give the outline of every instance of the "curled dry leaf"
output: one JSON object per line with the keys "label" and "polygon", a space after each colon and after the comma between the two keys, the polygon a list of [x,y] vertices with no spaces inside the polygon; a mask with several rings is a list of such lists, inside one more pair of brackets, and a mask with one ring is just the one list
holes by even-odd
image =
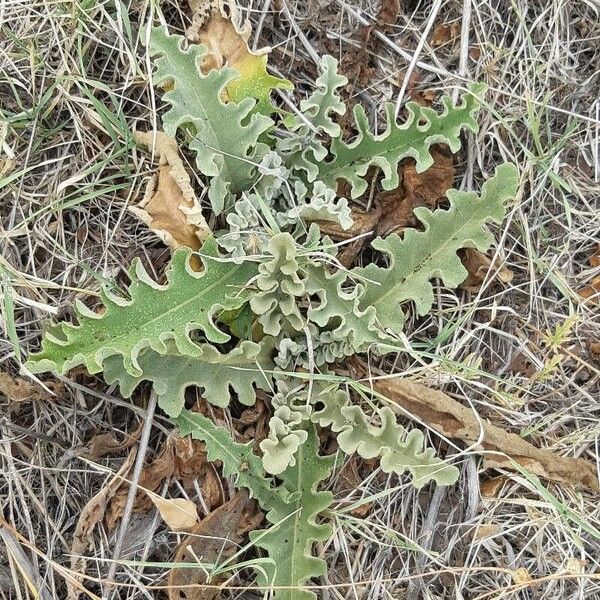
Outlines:
{"label": "curled dry leaf", "polygon": [[[193,527],[189,535],[183,540],[176,553],[174,563],[194,563],[213,564],[223,561],[232,555],[243,534],[258,526],[263,516],[258,510],[254,501],[249,500],[246,492],[240,491],[230,500],[215,510]],[[226,580],[222,577],[215,577],[208,581],[208,570],[200,565],[198,568],[174,568],[170,571],[168,588],[169,600],[211,600],[219,594],[218,586]]]}
{"label": "curled dry leaf", "polygon": [[488,272],[495,271],[495,277],[503,283],[510,283],[514,276],[513,271],[486,256],[475,249],[471,248],[466,248],[460,251],[461,261],[469,273],[467,278],[460,286],[468,291],[475,292],[480,288],[486,278]]}
{"label": "curled dry leaf", "polygon": [[87,447],[86,457],[91,460],[97,461],[105,456],[113,454],[117,454],[130,447],[137,442],[143,428],[144,423],[141,420],[135,431],[130,434],[125,434],[122,440],[117,439],[113,432],[108,432],[94,435],[86,445]]}
{"label": "curled dry leaf", "polygon": [[537,448],[516,434],[507,432],[483,419],[478,419],[473,411],[442,392],[409,381],[397,379],[383,379],[374,382],[374,389],[391,400],[394,407],[400,412],[400,407],[446,437],[459,439],[470,445],[481,440],[480,448],[486,451],[484,463],[487,467],[514,470],[511,459],[534,474],[552,481],[586,487],[595,491],[600,491],[595,465],[583,459],[561,456],[549,450]]}
{"label": "curled dry leaf", "polygon": [[67,579],[67,600],[77,600],[83,591],[82,581],[86,566],[86,560],[81,556],[92,547],[93,541],[92,533],[97,524],[104,518],[109,502],[123,485],[128,477],[135,459],[136,452],[133,448],[120,469],[97,494],[88,501],[81,513],[77,523],[70,550],[71,555],[70,566],[72,577]]}
{"label": "curled dry leaf", "polygon": [[150,499],[159,511],[162,518],[173,533],[174,532],[191,530],[198,521],[198,515],[196,506],[194,502],[190,500],[181,498],[168,499],[153,493],[148,493]]}
{"label": "curled dry leaf", "polygon": [[176,141],[162,132],[149,132],[135,132],[136,142],[154,150],[159,159],[159,167],[158,174],[150,180],[143,199],[139,205],[129,208],[168,246],[174,250],[181,247],[187,247],[198,250],[211,232],[202,214],[199,203],[192,188],[189,176],[180,157]]}

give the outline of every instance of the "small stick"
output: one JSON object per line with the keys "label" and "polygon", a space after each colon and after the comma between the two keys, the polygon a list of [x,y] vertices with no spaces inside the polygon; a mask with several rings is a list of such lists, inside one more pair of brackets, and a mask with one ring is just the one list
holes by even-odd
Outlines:
{"label": "small stick", "polygon": [[117,561],[119,560],[122,550],[125,536],[133,510],[133,507],[138,489],[138,485],[146,454],[153,422],[153,418],[156,407],[157,399],[156,393],[152,390],[147,408],[144,426],[141,436],[127,499],[117,539],[113,553],[107,577],[108,582],[102,596],[102,600],[107,600],[110,596],[114,595],[114,589],[110,592],[117,568]]}

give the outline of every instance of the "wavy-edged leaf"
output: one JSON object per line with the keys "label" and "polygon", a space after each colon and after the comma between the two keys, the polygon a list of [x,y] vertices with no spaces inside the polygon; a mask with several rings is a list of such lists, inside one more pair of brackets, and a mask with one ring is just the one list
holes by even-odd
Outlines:
{"label": "wavy-edged leaf", "polygon": [[182,436],[190,435],[194,439],[204,442],[208,460],[212,462],[221,461],[223,476],[234,476],[236,486],[246,488],[264,510],[271,510],[275,508],[282,511],[282,507],[289,499],[289,493],[283,488],[276,488],[265,472],[260,458],[252,452],[253,442],[242,444],[233,440],[229,431],[222,427],[215,425],[212,421],[201,414],[184,409],[174,421],[179,428]]}
{"label": "wavy-edged leaf", "polygon": [[378,238],[371,242],[374,248],[387,254],[389,258],[389,266],[384,268],[371,264],[364,268],[353,269],[352,273],[364,280],[365,292],[360,299],[360,307],[375,307],[379,321],[383,326],[397,332],[402,329],[403,315],[399,305],[410,300],[415,302],[417,313],[422,316],[430,310],[434,300],[431,278],[440,278],[447,287],[456,287],[467,277],[468,273],[457,254],[458,249],[470,247],[486,253],[492,241],[492,235],[485,225],[489,222],[501,222],[505,213],[505,202],[516,195],[518,184],[518,171],[514,165],[507,163],[497,167],[495,175],[484,184],[480,195],[453,190],[446,192],[450,202],[449,209],[432,211],[423,207],[415,208],[415,214],[424,227],[423,231],[407,229],[402,238],[393,234],[384,239]]}
{"label": "wavy-edged leaf", "polygon": [[237,347],[226,353],[221,353],[211,344],[200,344],[200,354],[196,356],[188,356],[178,353],[172,342],[167,343],[168,353],[162,356],[152,350],[147,350],[140,355],[137,362],[143,372],[140,376],[133,376],[124,370],[122,359],[117,356],[108,357],[104,363],[104,379],[110,384],[117,382],[124,397],[128,398],[142,381],[151,381],[158,398],[158,405],[171,417],[177,417],[185,405],[185,390],[192,385],[203,389],[203,397],[212,404],[221,407],[226,407],[229,403],[232,389],[236,394],[241,404],[248,406],[255,403],[255,389],[270,390],[272,386],[272,376],[269,372],[273,367],[271,356],[273,345],[273,339],[266,337],[259,343],[244,341]]}
{"label": "wavy-edged leaf", "polygon": [[76,307],[78,325],[63,323],[46,332],[41,351],[30,356],[28,367],[32,372],[57,371],[63,373],[82,364],[92,374],[102,371],[105,358],[114,355],[122,356],[124,369],[134,377],[143,374],[137,358],[146,347],[162,355],[168,352],[167,342],[171,339],[179,353],[191,356],[200,356],[204,350],[190,338],[193,332],[201,331],[209,342],[220,343],[228,341],[229,336],[218,328],[213,319],[220,311],[238,308],[244,301],[239,292],[256,273],[256,266],[248,262],[236,264],[219,260],[216,243],[212,237],[202,246],[201,253],[204,270],[196,273],[189,267],[190,251],[182,249],[175,252],[167,274],[167,282],[161,286],[150,278],[139,260],[134,261],[130,270],[131,283],[128,289],[129,299],[124,299],[104,290],[102,294],[105,311],[97,314],[80,303]]}
{"label": "wavy-edged leaf", "polygon": [[301,102],[302,116],[294,115],[290,128],[293,134],[282,138],[278,141],[278,149],[288,167],[297,171],[306,171],[310,181],[314,181],[318,174],[318,162],[323,160],[327,154],[327,149],[320,139],[318,134],[325,133],[330,136],[338,137],[341,133],[340,127],[333,121],[331,114],[343,115],[347,108],[340,98],[337,90],[347,84],[347,78],[337,73],[338,61],[334,58],[325,54],[322,58],[319,66],[320,74],[316,81],[317,89],[306,99]]}
{"label": "wavy-edged leaf", "polygon": [[377,412],[380,423],[374,425],[360,407],[350,403],[348,396],[343,390],[338,390],[322,392],[317,399],[323,403],[324,407],[312,415],[312,421],[324,427],[329,426],[337,435],[338,444],[341,450],[348,454],[358,453],[362,457],[366,459],[380,458],[381,469],[386,473],[394,472],[401,475],[408,470],[411,476],[413,485],[418,488],[433,480],[440,485],[449,485],[455,483],[459,474],[458,469],[436,457],[433,449],[429,448],[424,449],[424,436],[420,430],[414,429],[408,432],[398,423],[392,410],[388,407],[379,408]]}
{"label": "wavy-edged leaf", "polygon": [[333,503],[333,495],[326,491],[317,491],[318,484],[328,478],[332,471],[334,462],[333,457],[319,457],[319,438],[313,425],[308,428],[307,441],[300,446],[294,466],[288,467],[280,477],[282,481],[281,485],[289,494],[289,500],[284,503],[279,503],[267,513],[267,519],[273,526],[267,530],[251,532],[251,540],[259,547],[265,549],[273,563],[263,565],[266,577],[259,572],[258,584],[286,587],[290,589],[274,589],[273,600],[313,600],[317,595],[301,587],[311,578],[323,576],[326,571],[325,561],[312,555],[315,542],[324,542],[332,536],[331,525],[317,522],[319,515]]}
{"label": "wavy-edged leaf", "polygon": [[362,106],[357,104],[354,109],[354,117],[358,134],[357,138],[350,143],[346,143],[339,137],[333,137],[330,149],[331,160],[321,160],[317,157],[317,178],[323,181],[332,189],[336,189],[338,180],[346,180],[352,188],[352,198],[356,198],[366,191],[368,184],[366,176],[370,166],[379,166],[385,174],[381,184],[386,191],[394,189],[399,186],[398,164],[403,158],[411,157],[415,159],[417,172],[423,172],[433,164],[430,148],[433,144],[447,144],[454,153],[460,149],[460,132],[465,129],[475,132],[479,129],[474,115],[479,108],[479,96],[485,91],[485,85],[475,84],[470,87],[470,91],[462,96],[462,102],[455,107],[450,97],[445,96],[441,99],[445,109],[439,114],[432,109],[420,106],[413,102],[407,103],[408,117],[404,124],[398,125],[395,118],[395,106],[392,102],[385,105],[387,125],[386,131],[378,135],[371,132],[366,114]]}
{"label": "wavy-edged leaf", "polygon": [[238,71],[227,67],[202,75],[199,70],[199,63],[206,54],[205,46],[191,45],[187,50],[183,49],[183,36],[169,35],[165,28],[157,27],[152,30],[150,41],[150,53],[155,56],[155,84],[169,87],[162,98],[171,108],[162,116],[163,128],[167,134],[174,137],[179,128],[184,128],[193,135],[189,145],[196,153],[197,166],[204,175],[213,177],[209,193],[214,212],[218,214],[223,211],[225,199],[230,193],[236,193],[249,188],[256,176],[256,164],[267,149],[266,145],[258,142],[259,136],[272,127],[273,121],[266,116],[253,112],[256,102],[253,98],[245,98],[239,104],[234,102],[225,103],[222,99],[224,88],[238,76]]}

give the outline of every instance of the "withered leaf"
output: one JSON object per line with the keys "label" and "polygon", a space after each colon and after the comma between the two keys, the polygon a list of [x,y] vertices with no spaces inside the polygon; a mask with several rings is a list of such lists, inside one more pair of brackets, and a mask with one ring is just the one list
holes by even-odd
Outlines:
{"label": "withered leaf", "polygon": [[[5,396],[9,401],[18,402],[22,402],[30,400],[46,400],[50,398],[50,394],[41,387],[20,377],[13,376],[5,372],[0,372],[0,394]],[[58,383],[48,382],[45,384],[54,392],[62,388],[62,384]]]}
{"label": "withered leaf", "polygon": [[[221,562],[232,555],[243,534],[257,527],[262,517],[254,502],[250,500],[244,491],[240,491],[230,500],[215,510],[193,527],[190,533],[182,542],[177,551],[174,559],[174,563],[203,563],[213,564]],[[168,584],[169,600],[211,600],[219,594],[218,586],[226,580],[222,576],[208,581],[206,568],[179,568],[175,567],[170,571]]]}
{"label": "withered leaf", "polygon": [[498,261],[493,261],[486,255],[473,248],[464,248],[459,253],[463,264],[469,273],[467,278],[460,286],[468,291],[475,292],[480,288],[486,278],[489,271],[495,270],[495,277],[503,283],[510,283],[514,277],[514,273],[504,265],[498,265]]}
{"label": "withered leaf", "polygon": [[435,27],[432,34],[430,43],[434,47],[438,47],[453,41],[460,35],[460,21],[454,21],[453,22],[440,24]]}
{"label": "withered leaf", "polygon": [[94,435],[86,444],[87,448],[86,456],[90,459],[96,461],[108,455],[117,454],[130,447],[137,442],[143,428],[144,423],[141,421],[134,432],[125,435],[122,440],[117,439],[113,432],[108,432]]}
{"label": "withered leaf", "polygon": [[552,481],[586,487],[595,491],[600,490],[595,465],[583,459],[561,456],[549,450],[538,448],[514,433],[510,433],[484,419],[479,420],[472,410],[440,391],[431,389],[423,385],[400,379],[382,379],[374,382],[375,390],[390,399],[399,412],[401,407],[446,437],[459,439],[470,445],[479,441],[481,436],[481,449],[486,450],[484,461],[485,466],[514,470],[511,459],[538,476]]}
{"label": "withered leaf", "polygon": [[190,178],[179,155],[176,141],[162,132],[149,132],[135,132],[136,141],[154,151],[160,160],[158,174],[150,180],[143,199],[137,206],[129,208],[139,218],[168,246],[174,250],[181,247],[188,247],[197,251],[211,232],[201,212],[200,206],[190,182]]}
{"label": "withered leaf", "polygon": [[196,506],[194,502],[190,500],[182,498],[178,498],[168,499],[150,492],[149,497],[157,508],[161,516],[171,531],[190,531],[198,521],[198,515]]}

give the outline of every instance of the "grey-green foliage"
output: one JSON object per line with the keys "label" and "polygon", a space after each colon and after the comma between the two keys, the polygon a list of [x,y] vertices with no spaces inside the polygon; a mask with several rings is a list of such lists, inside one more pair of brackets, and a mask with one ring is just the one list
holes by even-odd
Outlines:
{"label": "grey-green foliage", "polygon": [[256,282],[257,291],[251,297],[250,306],[257,315],[265,333],[269,335],[278,335],[282,328],[282,323],[286,323],[296,330],[301,330],[303,326],[303,319],[296,300],[305,294],[304,282],[299,273],[299,265],[297,259],[295,241],[289,233],[279,233],[272,237],[267,247],[268,259],[259,265],[259,272]]}
{"label": "grey-green foliage", "polygon": [[114,355],[109,357],[104,364],[104,378],[109,383],[118,383],[123,397],[130,397],[138,385],[143,381],[151,381],[158,398],[158,405],[171,417],[177,417],[184,407],[186,389],[192,385],[202,389],[204,398],[214,406],[225,407],[229,405],[232,390],[243,405],[249,406],[255,403],[255,388],[268,391],[272,388],[271,373],[273,366],[271,355],[273,347],[272,338],[266,337],[259,343],[246,340],[229,352],[223,353],[210,344],[200,344],[200,354],[191,356],[180,353],[172,342],[168,342],[166,355],[162,355],[152,350],[146,350],[137,359],[142,374],[133,376],[124,369],[121,357]]}
{"label": "grey-green foliage", "polygon": [[458,476],[457,468],[448,464],[436,457],[432,448],[423,448],[424,438],[420,430],[414,429],[408,432],[396,422],[395,414],[388,406],[377,409],[377,421],[373,422],[358,405],[352,404],[347,393],[339,389],[325,391],[318,396],[323,405],[322,409],[313,413],[311,419],[323,427],[330,427],[337,436],[338,445],[342,451],[348,454],[357,453],[365,459],[381,458],[381,469],[387,473],[394,472],[401,475],[408,470],[411,475],[413,485],[419,488],[432,480],[441,485],[447,485],[455,482]]}
{"label": "grey-green foliage", "polygon": [[375,307],[380,324],[394,331],[402,329],[403,317],[399,305],[411,300],[415,303],[418,315],[424,315],[430,310],[434,300],[431,278],[439,278],[446,286],[455,287],[466,279],[468,273],[457,254],[458,249],[472,247],[484,253],[491,244],[493,237],[485,223],[501,221],[505,214],[505,202],[516,194],[518,175],[516,168],[509,163],[498,167],[494,176],[483,185],[481,196],[456,190],[448,190],[450,206],[447,210],[432,211],[422,206],[414,211],[424,230],[408,229],[403,237],[393,234],[384,239],[378,238],[372,242],[373,247],[389,256],[389,266],[383,267],[371,264],[364,268],[355,269],[351,272],[365,281],[366,291],[360,300],[361,307]]}
{"label": "grey-green foliage", "polygon": [[[479,195],[449,190],[447,210],[416,209],[421,228],[373,241],[374,263],[348,270],[338,262],[336,245],[321,233],[319,222],[327,221],[347,230],[353,223],[350,203],[338,195],[338,183],[348,181],[353,199],[367,190],[372,165],[383,172],[382,187],[388,191],[400,185],[399,161],[412,156],[419,172],[432,165],[431,144],[445,144],[457,152],[462,130],[477,131],[475,116],[483,86],[472,85],[456,107],[445,97],[441,113],[409,103],[407,120],[399,125],[389,104],[383,132],[373,131],[360,105],[353,112],[358,136],[347,142],[336,120],[346,112],[338,90],[346,83],[333,58],[324,56],[316,88],[293,114],[256,108],[256,96],[266,102],[272,87],[242,98],[252,81],[238,87],[236,101],[224,101],[223,91],[238,73],[229,67],[200,74],[199,65],[207,49],[193,45],[184,50],[182,38],[155,27],[150,39],[150,53],[154,58],[154,82],[164,88],[162,126],[169,135],[178,135],[195,154],[198,173],[208,191],[216,233],[200,250],[203,272],[193,271],[187,250],[175,252],[164,284],[155,283],[135,261],[126,298],[104,291],[101,298],[104,306],[95,312],[78,303],[75,310],[76,324],[63,323],[47,328],[40,352],[31,355],[28,366],[33,372],[54,371],[62,373],[80,365],[118,385],[124,396],[130,396],[141,381],[150,381],[159,397],[159,405],[174,419],[182,433],[205,442],[209,460],[221,462],[223,474],[234,478],[236,485],[248,488],[267,514],[268,529],[250,534],[255,546],[267,552],[270,561],[259,577],[259,583],[280,587],[273,596],[279,600],[305,600],[316,596],[301,586],[325,573],[325,563],[314,555],[316,542],[325,542],[332,532],[325,520],[333,496],[318,489],[333,471],[333,457],[319,457],[318,428],[332,428],[341,451],[379,460],[384,473],[408,474],[416,488],[430,481],[450,485],[459,472],[426,449],[421,431],[407,431],[396,422],[394,413],[375,398],[368,413],[347,392],[317,384],[312,373],[327,374],[346,358],[357,353],[399,351],[405,309],[411,301],[421,316],[430,310],[434,301],[432,278],[454,287],[467,277],[456,251],[469,246],[485,252],[493,242],[488,224],[502,221],[506,202],[517,193],[518,178],[515,166],[501,165]],[[268,435],[257,448],[235,442],[229,432],[202,415],[183,409],[185,389],[195,385],[211,404],[224,408],[234,399],[244,405],[253,404],[257,389],[271,396],[272,412]]]}
{"label": "grey-green foliage", "polygon": [[218,214],[222,212],[227,198],[248,188],[255,181],[257,174],[255,164],[269,148],[259,140],[260,135],[267,131],[273,123],[271,119],[252,110],[256,103],[252,98],[245,98],[240,104],[223,102],[222,97],[225,86],[238,76],[234,69],[222,68],[201,76],[199,69],[200,62],[207,52],[204,46],[192,45],[183,50],[184,38],[178,35],[170,34],[162,27],[152,29],[149,51],[155,58],[154,85],[165,85],[171,88],[163,94],[163,101],[171,106],[162,116],[163,130],[172,137],[182,128],[190,137],[189,146],[196,154],[196,164],[201,173],[212,178],[209,193],[213,209]]}

